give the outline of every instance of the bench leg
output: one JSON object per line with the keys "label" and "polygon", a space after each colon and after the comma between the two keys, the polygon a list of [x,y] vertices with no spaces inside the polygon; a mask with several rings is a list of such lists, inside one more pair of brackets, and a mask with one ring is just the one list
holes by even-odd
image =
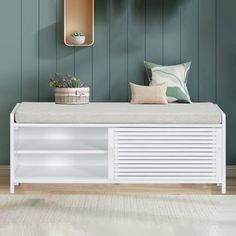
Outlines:
{"label": "bench leg", "polygon": [[13,166],[11,166],[10,181],[10,193],[13,194],[15,193],[15,183],[14,174],[14,170]]}
{"label": "bench leg", "polygon": [[221,186],[221,190],[222,194],[226,194],[226,181],[224,181]]}
{"label": "bench leg", "polygon": [[13,194],[15,193],[15,185],[13,181],[11,179],[10,188],[10,193]]}

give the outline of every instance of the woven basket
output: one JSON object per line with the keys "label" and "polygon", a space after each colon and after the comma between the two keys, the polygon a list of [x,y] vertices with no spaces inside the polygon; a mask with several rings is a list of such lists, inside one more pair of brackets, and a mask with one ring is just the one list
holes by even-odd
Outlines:
{"label": "woven basket", "polygon": [[89,103],[90,91],[89,87],[85,87],[81,88],[55,88],[55,103],[58,104],[76,105],[81,104],[85,104]]}

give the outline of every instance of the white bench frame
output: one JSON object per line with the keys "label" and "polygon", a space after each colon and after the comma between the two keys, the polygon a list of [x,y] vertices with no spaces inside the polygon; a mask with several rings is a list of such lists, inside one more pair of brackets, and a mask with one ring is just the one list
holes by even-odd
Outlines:
{"label": "white bench frame", "polygon": [[[209,184],[216,184],[221,187],[222,194],[226,193],[226,116],[222,111],[222,124],[124,124],[27,124],[15,122],[15,112],[19,104],[17,104],[10,116],[10,163],[11,167],[10,188],[11,193],[15,193],[15,185],[22,183],[106,183],[110,184],[115,183],[120,183],[124,184],[133,183],[145,183],[170,184],[174,183]],[[47,179],[43,178],[19,180],[15,175],[17,166],[16,139],[16,134],[17,130],[23,128],[30,128],[28,129],[43,128],[67,129],[76,128],[100,128],[107,129],[108,135],[107,145],[108,155],[107,153],[108,163],[107,178],[101,179],[97,178],[91,179]],[[179,151],[173,148],[174,144],[167,148],[168,142],[160,141],[162,136],[168,138],[174,142],[181,142],[182,137],[192,138],[191,154],[188,154],[189,149],[185,149],[183,142]],[[212,151],[205,156],[205,150],[199,145],[197,140],[205,139],[205,136],[213,146],[208,146]],[[155,144],[149,145],[151,135],[153,138]],[[142,145],[139,147],[140,140],[144,140]],[[87,153],[83,149],[80,154]],[[207,162],[211,167],[204,166]],[[147,134],[149,138],[145,141]],[[161,159],[157,156],[163,155]],[[160,151],[157,147],[163,148]],[[164,161],[165,166],[160,160]],[[175,171],[172,173],[174,167]]]}

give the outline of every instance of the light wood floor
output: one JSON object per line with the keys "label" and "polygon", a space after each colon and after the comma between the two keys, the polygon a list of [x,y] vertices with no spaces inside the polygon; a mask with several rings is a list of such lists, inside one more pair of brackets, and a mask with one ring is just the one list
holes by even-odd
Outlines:
{"label": "light wood floor", "polygon": [[[208,185],[178,184],[170,185],[165,184],[131,185],[133,184],[125,185],[116,185],[94,184],[73,184],[69,185],[57,184],[23,184],[16,187],[16,194],[104,194],[102,193],[111,194],[136,194],[140,193],[167,194],[221,194],[220,188],[215,185]],[[9,177],[0,177],[0,194],[9,194]],[[227,194],[231,194],[236,195],[236,178],[228,178],[227,183]]]}

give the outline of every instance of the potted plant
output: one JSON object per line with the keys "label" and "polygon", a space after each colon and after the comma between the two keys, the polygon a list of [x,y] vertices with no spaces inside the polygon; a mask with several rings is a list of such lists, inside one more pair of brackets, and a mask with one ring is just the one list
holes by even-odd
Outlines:
{"label": "potted plant", "polygon": [[84,104],[89,103],[90,92],[90,88],[88,87],[84,87],[84,85],[80,79],[73,75],[69,74],[68,73],[65,77],[64,75],[57,72],[56,72],[52,78],[50,79],[48,83],[50,87],[54,87],[55,89],[55,103],[58,104],[70,104],[68,105]]}
{"label": "potted plant", "polygon": [[72,35],[73,40],[74,44],[76,44],[80,45],[85,43],[86,37],[84,33],[80,32],[74,32]]}

